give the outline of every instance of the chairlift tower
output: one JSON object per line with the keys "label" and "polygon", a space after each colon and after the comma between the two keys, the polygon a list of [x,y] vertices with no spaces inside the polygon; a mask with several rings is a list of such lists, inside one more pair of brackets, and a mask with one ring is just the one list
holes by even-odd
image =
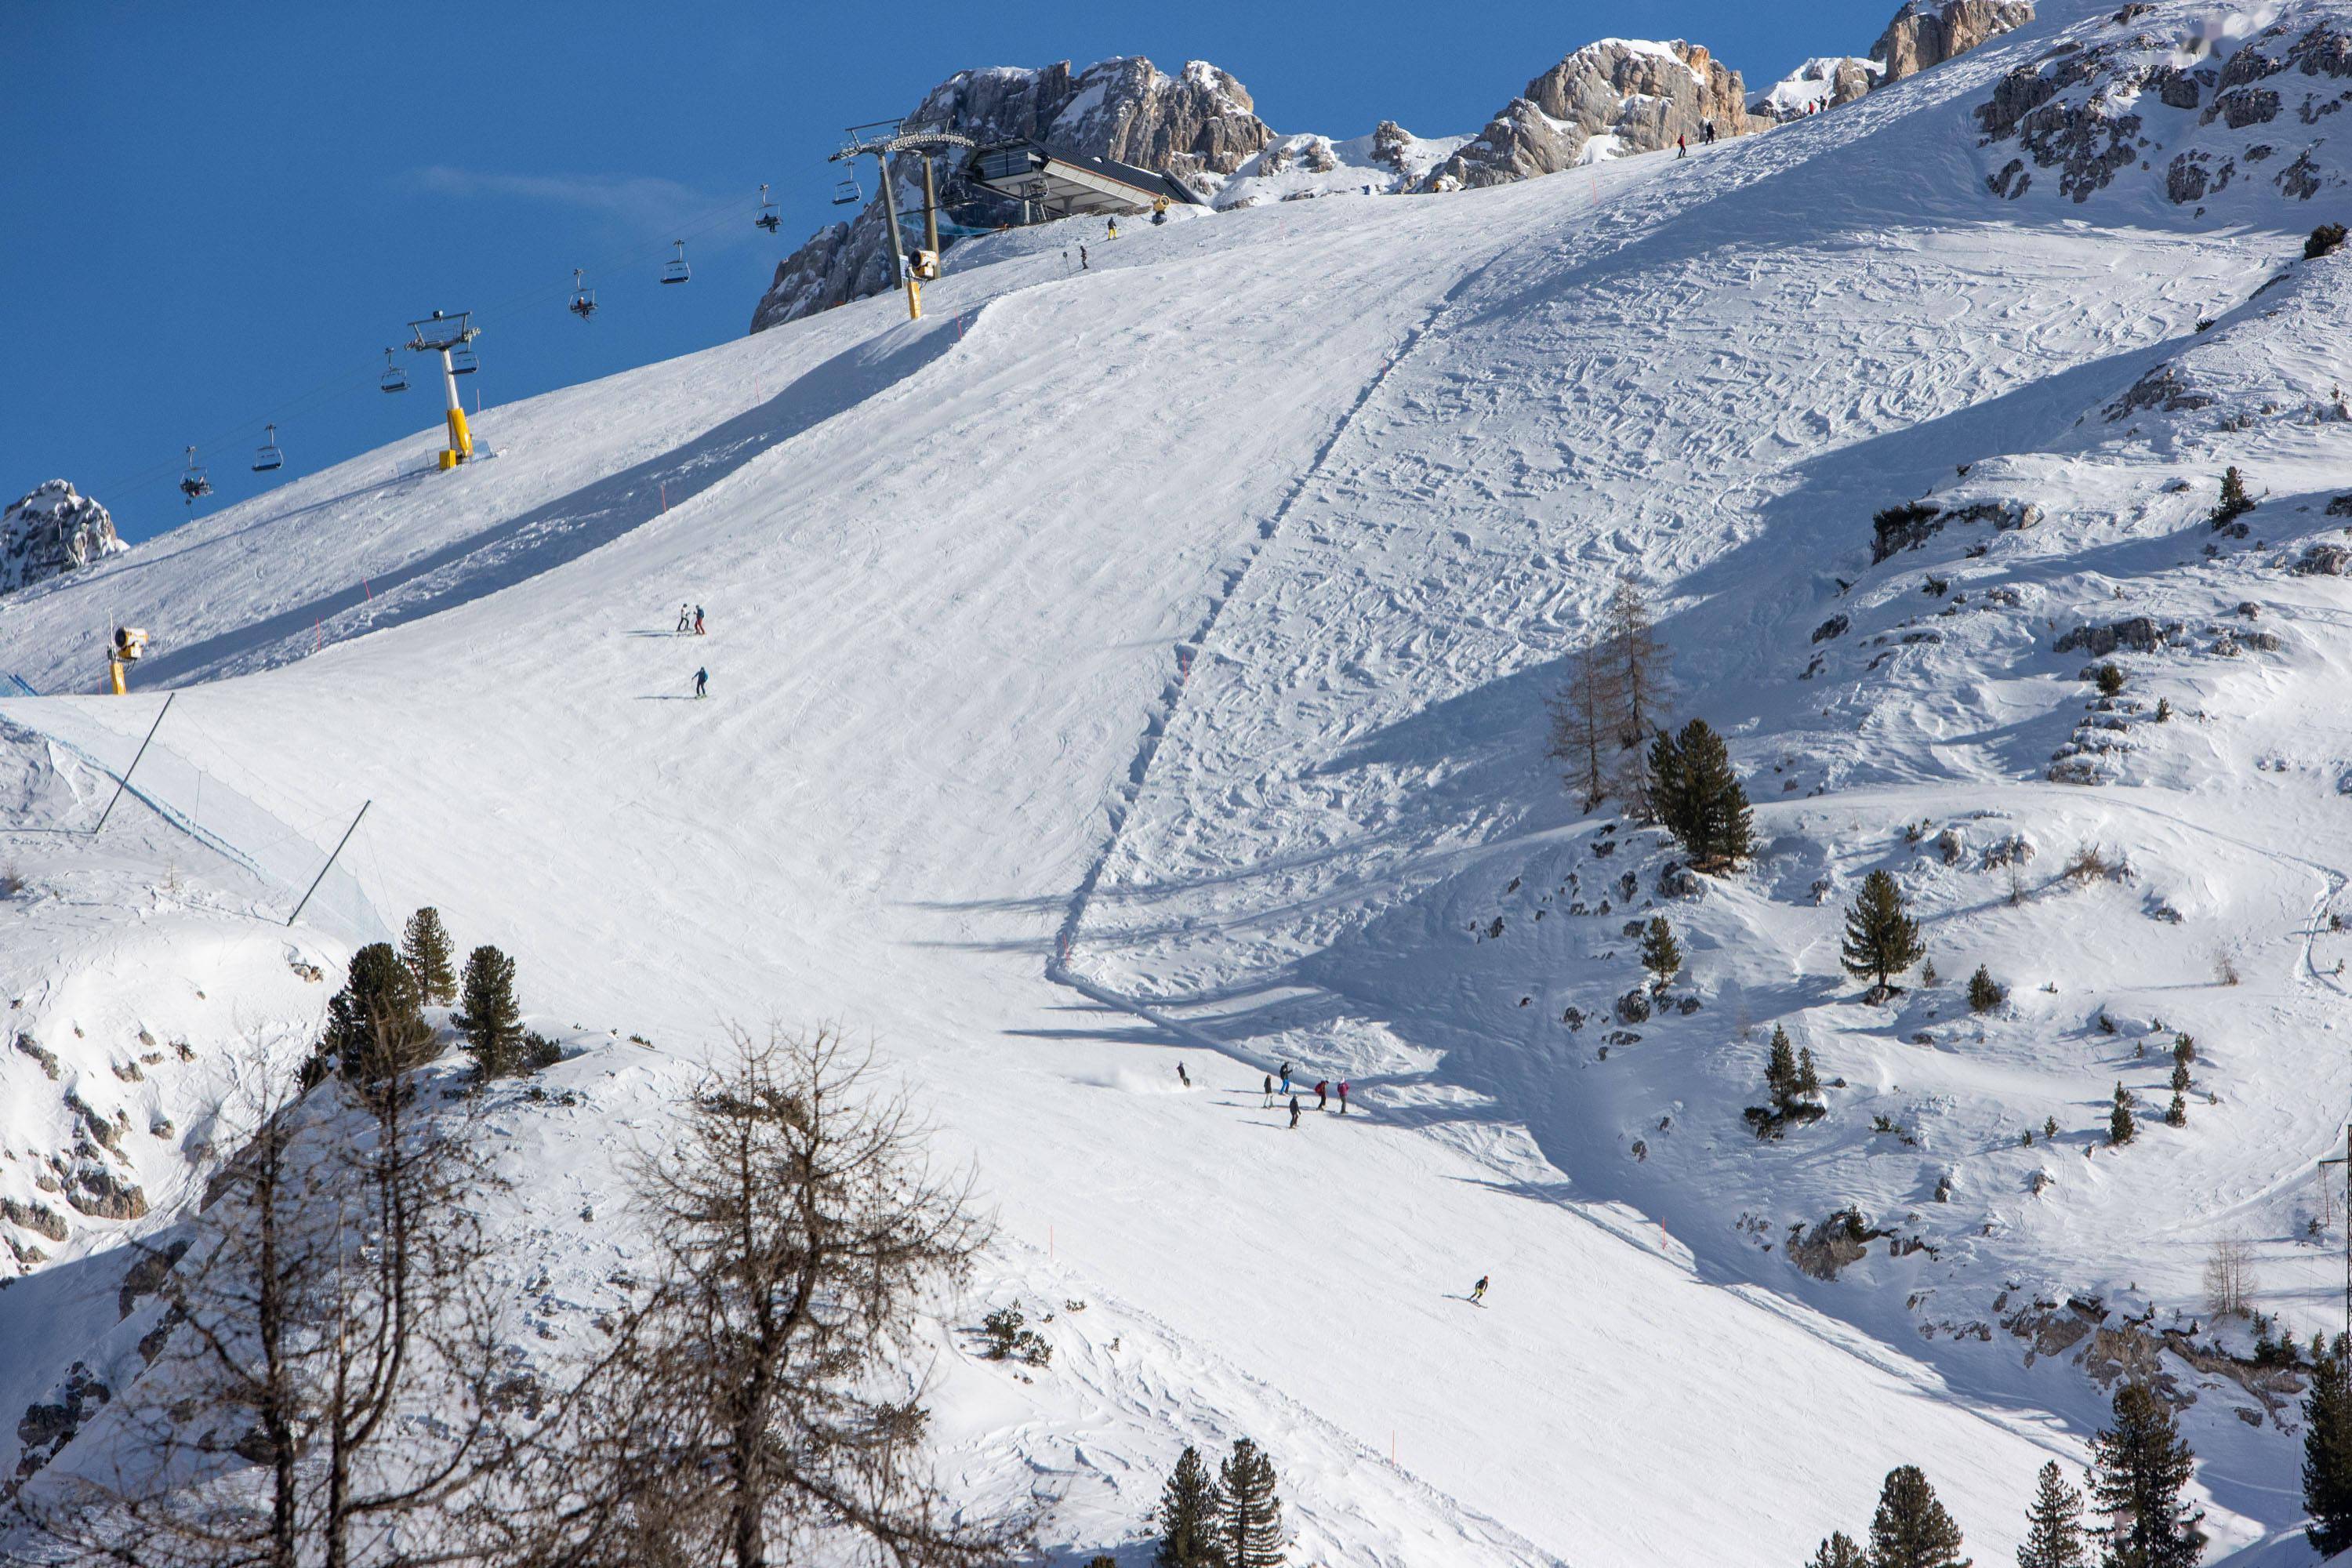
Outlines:
{"label": "chairlift tower", "polygon": [[479,331],[469,325],[470,312],[461,311],[450,316],[436,309],[429,318],[410,322],[413,336],[406,346],[413,352],[438,353],[444,373],[449,447],[441,453],[438,467],[444,470],[451,469],[472,458],[473,446],[457,387],[453,351],[463,352]]}
{"label": "chairlift tower", "polygon": [[[951,148],[975,149],[975,142],[957,133],[937,131],[905,131],[901,121],[887,121],[849,128],[844,146],[827,161],[852,163],[858,156],[875,157],[891,240],[893,279],[906,287],[910,320],[921,319],[919,282],[940,277],[938,208],[931,154]],[[902,151],[921,153],[924,188],[925,246],[910,267],[903,240],[889,164],[890,156]]]}

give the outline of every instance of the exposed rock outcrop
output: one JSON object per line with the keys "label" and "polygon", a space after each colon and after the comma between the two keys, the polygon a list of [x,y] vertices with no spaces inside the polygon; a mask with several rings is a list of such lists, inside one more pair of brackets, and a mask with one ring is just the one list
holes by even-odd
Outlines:
{"label": "exposed rock outcrop", "polygon": [[[2296,150],[2289,126],[2315,127],[2352,101],[2352,36],[2332,24],[2282,21],[2231,47],[2207,36],[2202,16],[2128,5],[2084,39],[2074,38],[2004,77],[1975,112],[1987,146],[2014,140],[2022,160],[2057,171],[2060,193],[2083,203],[2135,165],[2147,167],[2170,201],[2200,211],[2233,186],[2264,199],[2256,176],[2287,197],[2304,201],[2346,180],[2325,153],[2326,134],[2315,134]],[[2021,196],[2031,182],[1995,180],[1996,194]]]}
{"label": "exposed rock outcrop", "polygon": [[96,561],[130,549],[120,540],[107,510],[94,500],[82,496],[64,479],[47,481],[0,512],[0,593],[15,590],[88,565]]}
{"label": "exposed rock outcrop", "polygon": [[1946,0],[1939,5],[1925,0],[1910,0],[1895,15],[1869,53],[1882,69],[1874,85],[1884,86],[1926,70],[2033,19],[2035,10],[2029,0]]}
{"label": "exposed rock outcrop", "polygon": [[1654,152],[1675,144],[1678,136],[1698,145],[1710,121],[1718,137],[1739,136],[1750,130],[1741,77],[1715,59],[1706,47],[1683,41],[1659,42],[1612,38],[1584,46],[1529,82],[1524,94],[1505,106],[1479,135],[1438,165],[1423,184],[1425,190],[1448,190],[1505,184],[1603,157]]}
{"label": "exposed rock outcrop", "polygon": [[[952,131],[982,143],[1023,138],[1175,175],[1205,196],[1275,137],[1255,112],[1252,96],[1235,78],[1206,62],[1192,61],[1171,77],[1141,57],[1117,57],[1074,72],[1066,60],[1043,68],[996,68],[958,73],[933,89],[905,121],[907,127]],[[755,310],[751,330],[755,332],[892,286],[887,216],[877,192],[854,221],[822,227],[782,263]],[[1018,206],[950,174],[940,193],[942,205],[967,226],[987,227],[1018,219]],[[920,163],[909,153],[894,162],[902,221],[920,208]]]}

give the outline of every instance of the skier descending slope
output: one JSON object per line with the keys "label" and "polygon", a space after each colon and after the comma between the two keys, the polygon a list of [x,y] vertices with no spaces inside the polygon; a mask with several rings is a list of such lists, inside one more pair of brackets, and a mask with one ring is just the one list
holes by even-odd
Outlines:
{"label": "skier descending slope", "polygon": [[692,622],[693,634],[698,636],[705,635],[704,613],[701,606],[696,605],[693,610]]}
{"label": "skier descending slope", "polygon": [[1261,1108],[1269,1107],[1273,1104],[1275,1092],[1273,1080],[1270,1074],[1264,1078],[1264,1098]]}
{"label": "skier descending slope", "polygon": [[1483,1304],[1483,1297],[1486,1293],[1489,1284],[1489,1276],[1482,1275],[1473,1288],[1468,1299],[1474,1304]]}
{"label": "skier descending slope", "polygon": [[1190,1079],[1183,1063],[1180,1060],[1176,1066],[1177,1075],[1182,1087],[1188,1089],[1192,1087]]}
{"label": "skier descending slope", "polygon": [[1318,1111],[1328,1111],[1328,1080],[1319,1080],[1314,1088],[1318,1097]]}
{"label": "skier descending slope", "polygon": [[707,668],[698,668],[693,679],[693,696],[698,700],[706,696],[708,675]]}
{"label": "skier descending slope", "polygon": [[1299,1124],[1301,1107],[1299,1099],[1294,1094],[1290,1099],[1288,1106],[1289,1117],[1289,1130],[1296,1130]]}
{"label": "skier descending slope", "polygon": [[1348,1112],[1349,1084],[1348,1080],[1341,1080],[1337,1087],[1341,1116],[1345,1116]]}
{"label": "skier descending slope", "polygon": [[689,606],[682,602],[675,629],[677,633],[684,634],[689,630],[690,624]]}

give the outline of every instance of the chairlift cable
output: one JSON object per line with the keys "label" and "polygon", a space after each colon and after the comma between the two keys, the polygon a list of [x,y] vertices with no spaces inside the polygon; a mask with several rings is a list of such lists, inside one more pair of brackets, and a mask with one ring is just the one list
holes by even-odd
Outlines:
{"label": "chairlift cable", "polygon": [[[205,448],[242,446],[253,436],[256,426],[295,423],[294,416],[329,405],[340,397],[359,390],[377,388],[377,369],[371,355],[366,375],[356,384],[341,372],[194,444]],[[181,471],[182,464],[166,461],[109,479],[89,493],[117,497],[139,493]],[[684,226],[669,226],[672,241],[694,238],[740,212],[743,198],[731,195],[691,216]],[[475,313],[478,319],[501,314],[556,293],[569,293],[561,286],[535,285]],[[633,241],[600,258],[592,258],[591,270],[606,270],[621,276],[627,259],[639,255],[658,257],[658,250],[638,252]]]}

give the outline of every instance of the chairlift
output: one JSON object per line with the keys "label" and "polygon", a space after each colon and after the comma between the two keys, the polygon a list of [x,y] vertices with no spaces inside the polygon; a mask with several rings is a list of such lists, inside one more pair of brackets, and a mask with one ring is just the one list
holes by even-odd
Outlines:
{"label": "chairlift", "polygon": [[452,375],[463,375],[474,374],[478,370],[478,357],[470,348],[460,345],[453,348],[449,353],[449,368]]}
{"label": "chairlift", "polygon": [[388,348],[384,351],[386,357],[386,369],[379,383],[381,389],[387,394],[405,391],[409,384],[403,369],[396,361],[394,349]]}
{"label": "chairlift", "polygon": [[769,185],[763,183],[760,187],[761,196],[758,215],[755,218],[755,225],[773,236],[781,227],[781,219],[775,205],[768,197]]}
{"label": "chairlift", "polygon": [[677,251],[676,257],[665,265],[660,282],[666,285],[685,283],[690,279],[690,269],[684,254],[684,243],[682,239],[674,242]]}
{"label": "chairlift", "polygon": [[593,290],[585,288],[583,269],[574,268],[575,288],[568,309],[584,321],[591,318],[598,307]]}
{"label": "chairlift", "polygon": [[206,477],[205,468],[195,461],[195,448],[191,445],[186,449],[186,468],[179,482],[179,487],[191,508],[195,499],[211,493],[212,489]]}
{"label": "chairlift", "polygon": [[855,177],[842,179],[836,185],[832,199],[832,205],[855,205],[864,200],[862,188]]}
{"label": "chairlift", "polygon": [[266,442],[257,449],[252,467],[254,472],[274,471],[283,467],[284,461],[282,451],[276,442],[274,423],[267,426]]}

